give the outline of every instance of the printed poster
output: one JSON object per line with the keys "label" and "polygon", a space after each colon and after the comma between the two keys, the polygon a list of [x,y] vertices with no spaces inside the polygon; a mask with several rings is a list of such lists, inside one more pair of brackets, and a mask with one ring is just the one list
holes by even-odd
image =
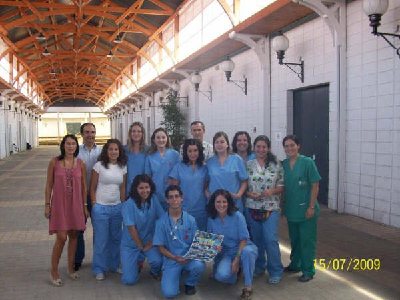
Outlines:
{"label": "printed poster", "polygon": [[213,260],[220,250],[221,248],[224,236],[197,230],[195,234],[194,238],[189,250],[183,257],[187,259],[192,259],[204,261],[209,261]]}

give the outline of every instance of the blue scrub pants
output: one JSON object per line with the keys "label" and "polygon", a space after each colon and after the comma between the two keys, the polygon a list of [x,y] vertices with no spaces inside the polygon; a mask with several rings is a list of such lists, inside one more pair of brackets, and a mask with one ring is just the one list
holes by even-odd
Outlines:
{"label": "blue scrub pants", "polygon": [[[75,257],[75,264],[82,264],[82,262],[85,256],[85,246],[84,235],[84,231],[79,231],[77,241],[77,247]],[[91,199],[89,195],[87,197],[87,208],[90,216],[91,212],[92,205],[91,203]]]}
{"label": "blue scrub pants", "polygon": [[161,284],[161,288],[163,295],[167,298],[171,298],[175,297],[180,293],[179,288],[180,278],[183,270],[188,273],[184,283],[186,285],[192,286],[196,286],[200,280],[201,276],[205,269],[205,263],[201,261],[195,260],[191,260],[186,264],[183,265],[178,263],[166,260],[164,264],[163,269]]}
{"label": "blue scrub pants", "polygon": [[122,273],[121,280],[123,284],[132,285],[138,281],[139,277],[139,263],[143,261],[146,256],[148,262],[150,266],[150,272],[155,275],[159,275],[161,271],[162,263],[162,257],[157,247],[151,247],[148,251],[144,252],[136,248],[127,246],[121,246],[121,257]]}
{"label": "blue scrub pants", "polygon": [[[217,257],[214,266],[214,278],[218,281],[225,283],[231,284],[235,284],[237,280],[237,273],[232,273],[232,269],[231,265],[233,260],[236,257],[233,255],[223,255],[219,259],[217,255]],[[255,269],[255,262],[257,258],[257,247],[253,244],[247,244],[243,249],[240,258],[240,263],[242,268],[244,279],[244,286],[250,286],[252,285],[254,269]]]}
{"label": "blue scrub pants", "polygon": [[122,219],[121,210],[122,204],[112,205],[103,205],[96,203],[92,208],[92,221],[94,233],[94,240],[93,255],[92,270],[95,275],[109,271],[116,271],[120,264],[120,248],[122,229]]}
{"label": "blue scrub pants", "polygon": [[[273,211],[269,217],[263,221],[254,221],[249,213],[248,219],[251,232],[252,240],[258,248],[258,257],[256,261],[256,273],[264,273],[266,267],[270,277],[271,278],[281,278],[283,273],[283,266],[281,260],[281,255],[279,247],[278,231],[280,215],[280,211]],[[267,259],[266,261],[265,254],[267,254]]]}

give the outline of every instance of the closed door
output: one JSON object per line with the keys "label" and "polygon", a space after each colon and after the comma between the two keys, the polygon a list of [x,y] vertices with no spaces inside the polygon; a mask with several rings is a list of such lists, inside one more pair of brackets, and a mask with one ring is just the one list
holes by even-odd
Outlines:
{"label": "closed door", "polygon": [[329,163],[329,85],[320,86],[296,90],[293,95],[293,130],[295,135],[300,139],[301,145],[301,154],[311,157],[315,162],[319,172],[322,178],[320,182],[318,198],[319,203],[328,204]]}

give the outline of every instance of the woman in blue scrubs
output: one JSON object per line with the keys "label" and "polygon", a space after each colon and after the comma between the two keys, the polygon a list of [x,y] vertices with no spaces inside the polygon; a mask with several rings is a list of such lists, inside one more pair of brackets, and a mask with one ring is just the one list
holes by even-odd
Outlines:
{"label": "woman in blue scrubs", "polygon": [[165,200],[164,195],[165,190],[168,185],[168,176],[173,167],[178,163],[180,158],[179,154],[176,150],[172,149],[169,136],[164,128],[157,128],[153,133],[151,137],[151,145],[147,156],[145,162],[145,173],[150,175],[156,186],[156,195],[160,203],[164,210],[168,208]]}
{"label": "woman in blue scrubs", "polygon": [[257,247],[250,241],[246,223],[244,217],[236,208],[230,193],[222,188],[213,193],[208,205],[208,212],[209,216],[207,226],[207,232],[224,235],[224,237],[221,251],[214,260],[214,266],[213,270],[214,278],[220,282],[232,284],[236,283],[239,266],[241,265],[244,277],[244,287],[240,299],[250,300],[252,293],[252,284],[256,258],[257,258]]}
{"label": "woman in blue scrubs", "polygon": [[232,143],[232,151],[237,154],[242,158],[245,163],[250,160],[255,159],[255,155],[253,151],[252,152],[251,138],[248,132],[246,131],[239,131],[235,133]]}
{"label": "woman in blue scrubs", "polygon": [[208,189],[207,194],[210,195],[218,189],[224,189],[230,192],[232,197],[235,201],[235,204],[240,211],[243,212],[243,206],[242,197],[247,188],[247,183],[248,175],[243,160],[239,155],[230,153],[229,140],[227,134],[221,131],[216,133],[213,138],[214,153],[216,154],[207,161],[208,177]]}
{"label": "woman in blue scrubs", "polygon": [[205,231],[207,223],[207,215],[206,208],[207,200],[205,194],[205,186],[207,175],[207,169],[204,163],[204,157],[203,148],[199,140],[193,139],[186,139],[183,145],[183,160],[175,166],[169,175],[171,179],[171,184],[180,185],[184,195],[183,202],[183,209],[195,218],[199,230]]}
{"label": "woman in blue scrubs", "polygon": [[130,196],[127,201],[123,203],[122,209],[123,225],[121,244],[122,283],[132,285],[138,281],[139,277],[139,269],[144,259],[147,258],[150,268],[150,275],[156,279],[160,278],[162,262],[162,257],[157,247],[153,247],[153,239],[156,221],[164,212],[157,199],[153,197],[155,190],[155,186],[149,175],[144,174],[135,176],[132,185],[132,190]]}
{"label": "woman in blue scrubs", "polygon": [[127,172],[126,195],[130,195],[130,189],[132,185],[133,180],[136,176],[140,174],[144,174],[145,168],[146,149],[145,142],[145,130],[141,122],[133,122],[129,128],[128,135],[128,139],[127,144],[125,148],[125,152],[127,156]]}

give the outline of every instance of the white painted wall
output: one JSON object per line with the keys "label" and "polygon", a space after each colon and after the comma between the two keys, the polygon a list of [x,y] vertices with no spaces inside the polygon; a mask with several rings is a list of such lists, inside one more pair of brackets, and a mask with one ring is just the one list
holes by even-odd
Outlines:
{"label": "white painted wall", "polygon": [[[400,59],[382,38],[378,38],[370,34],[369,21],[362,11],[362,1],[356,1],[349,4],[347,12],[348,57],[348,100],[347,111],[348,117],[346,141],[346,174],[345,211],[352,214],[393,226],[400,227],[400,167]],[[383,17],[379,31],[386,32],[394,32],[400,19],[400,0],[389,1],[389,10]]]}
{"label": "white painted wall", "polygon": [[[292,91],[299,88],[329,83],[329,193],[328,206],[334,209],[338,208],[338,185],[344,184],[344,199],[339,199],[344,202],[344,212],[393,226],[400,227],[400,131],[400,60],[393,49],[389,47],[383,39],[372,35],[368,19],[362,11],[362,0],[347,3],[347,48],[346,52],[347,98],[342,102],[346,104],[346,118],[344,176],[338,177],[339,160],[338,151],[339,140],[338,59],[336,47],[330,29],[322,18],[317,18],[290,30],[285,33],[290,41],[290,47],[285,56],[287,61],[296,62],[301,56],[305,62],[305,82],[301,83],[294,73],[285,67],[279,65],[274,53],[270,54],[271,64],[268,68],[271,73],[271,129],[272,149],[280,159],[284,158],[284,152],[281,145],[281,139],[290,132],[289,106]],[[247,130],[252,137],[266,133],[263,127],[264,107],[262,89],[265,84],[262,80],[260,63],[253,50],[248,50],[231,58],[236,66],[231,78],[240,80],[244,74],[248,79],[248,96],[244,95],[238,87],[226,81],[225,76],[221,70],[216,70],[215,66],[201,72],[202,80],[200,90],[208,90],[211,85],[214,100],[210,103],[204,95],[198,94],[199,104],[199,117],[206,125],[206,140],[211,142],[214,132],[224,130],[231,139],[237,130]],[[379,30],[383,32],[395,32],[400,20],[400,0],[390,1],[389,11],[383,16],[382,25]],[[189,107],[185,110],[188,124],[195,119],[195,100],[197,96],[188,80],[180,82],[182,94],[189,95]],[[162,119],[161,112],[157,109],[151,115],[152,130],[158,127]],[[134,112],[134,120],[145,121],[143,115]],[[394,44],[400,46],[397,39]]]}

